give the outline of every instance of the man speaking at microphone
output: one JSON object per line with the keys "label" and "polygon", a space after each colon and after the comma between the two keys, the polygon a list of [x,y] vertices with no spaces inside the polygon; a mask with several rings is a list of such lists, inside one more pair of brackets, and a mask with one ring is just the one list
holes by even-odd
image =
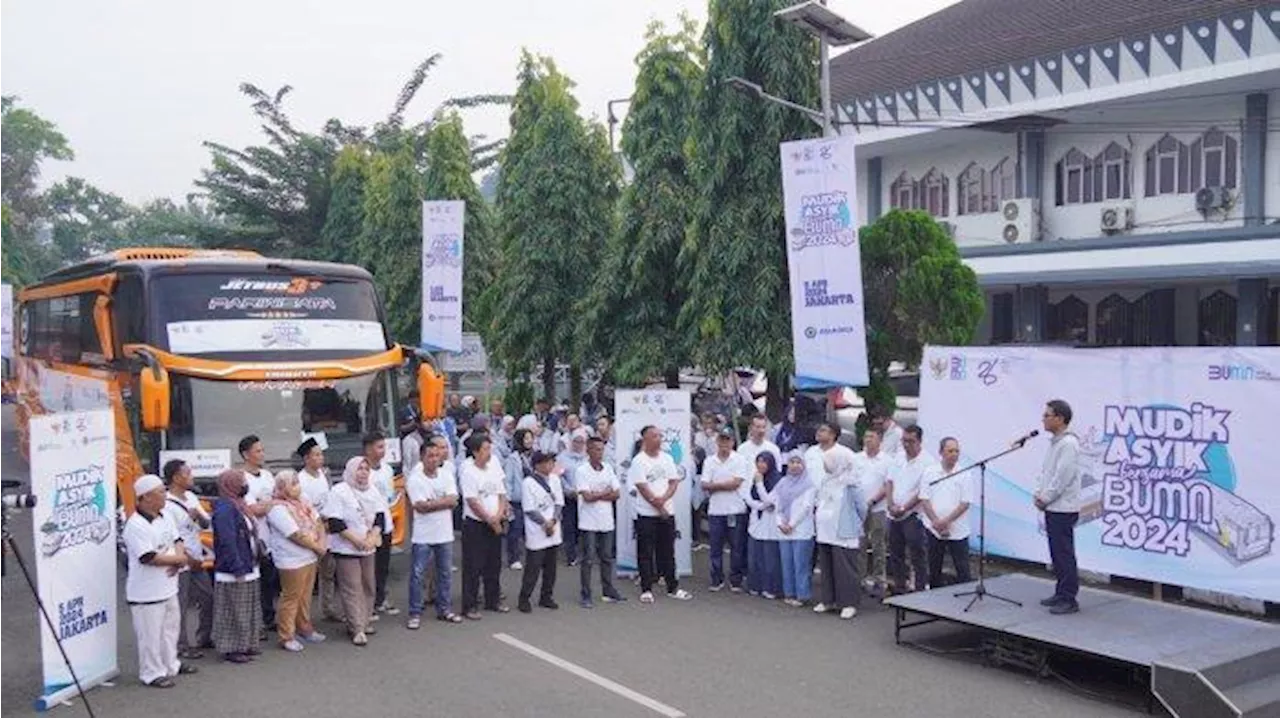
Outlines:
{"label": "man speaking at microphone", "polygon": [[1045,457],[1034,498],[1035,507],[1044,512],[1050,557],[1056,579],[1055,594],[1041,601],[1055,616],[1079,612],[1077,597],[1079,586],[1074,540],[1074,530],[1079,514],[1079,498],[1081,483],[1079,468],[1079,439],[1068,430],[1072,417],[1072,409],[1066,401],[1056,399],[1047,402],[1042,418],[1043,428],[1051,434],[1050,447]]}

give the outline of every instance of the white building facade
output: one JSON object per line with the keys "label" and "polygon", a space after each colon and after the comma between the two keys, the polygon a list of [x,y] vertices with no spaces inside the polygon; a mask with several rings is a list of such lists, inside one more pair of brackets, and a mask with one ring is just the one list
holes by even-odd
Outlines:
{"label": "white building facade", "polygon": [[860,211],[868,224],[895,207],[924,209],[948,227],[986,292],[987,310],[977,343],[1034,342],[1083,346],[1280,345],[1280,3],[1251,0],[966,0],[834,59],[832,84],[843,132],[859,138]]}

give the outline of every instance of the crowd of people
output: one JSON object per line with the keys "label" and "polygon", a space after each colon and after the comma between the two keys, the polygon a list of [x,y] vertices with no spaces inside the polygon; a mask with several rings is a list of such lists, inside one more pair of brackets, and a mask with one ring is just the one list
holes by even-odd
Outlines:
{"label": "crowd of people", "polygon": [[[659,584],[670,600],[691,600],[675,571],[676,511],[692,511],[694,524],[707,523],[711,592],[738,592],[852,620],[867,593],[876,597],[942,586],[947,556],[959,582],[970,581],[969,539],[976,486],[971,470],[959,470],[960,444],[953,436],[937,441],[937,456],[926,450],[921,426],[900,427],[889,416],[875,416],[857,452],[840,443],[840,427],[819,423],[811,444],[799,443],[760,413],[752,417],[742,443],[720,416],[704,415],[695,434],[693,498],[688,507],[675,505],[682,473],[663,447],[662,431],[651,425],[621,454],[609,416],[551,415],[549,402],[538,402],[534,412],[516,420],[495,401],[489,414],[454,412],[440,421],[407,416],[400,440],[411,559],[406,628],[418,630],[429,600],[436,620],[454,624],[508,611],[501,579],[504,568],[521,573],[516,609],[557,608],[554,591],[560,561],[579,570],[579,606],[627,601],[614,583],[617,513],[632,512],[641,604],[654,603]],[[340,479],[329,479],[322,447],[310,438],[296,449],[301,468],[272,474],[264,466],[261,440],[247,435],[238,446],[242,464],[219,475],[212,512],[206,512],[196,495],[190,467],[178,459],[136,481],[137,509],[123,531],[129,560],[126,588],[137,637],[140,679],[149,686],[170,687],[209,648],[230,663],[248,663],[261,653],[259,642],[272,630],[281,648],[294,653],[327,639],[312,619],[313,590],[324,618],[342,624],[351,643],[364,647],[384,616],[399,615],[386,590],[393,530],[394,470],[385,459],[388,438],[375,432],[363,437],[363,452],[347,461]],[[1075,476],[1069,405],[1050,401],[1042,421],[1054,438],[1034,502],[1045,518],[1059,580],[1056,594],[1043,603],[1056,614],[1077,611],[1070,510],[1079,479]],[[461,604],[453,611],[453,547],[461,535]],[[212,556],[199,539],[204,529],[213,530]]]}

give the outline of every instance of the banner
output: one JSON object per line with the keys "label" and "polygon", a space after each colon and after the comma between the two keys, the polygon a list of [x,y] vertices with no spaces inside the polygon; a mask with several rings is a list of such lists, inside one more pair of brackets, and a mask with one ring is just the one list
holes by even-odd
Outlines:
{"label": "banner", "polygon": [[0,284],[0,357],[10,360],[13,356],[13,322],[14,318],[13,301],[13,286],[7,283]]}
{"label": "banner", "polygon": [[619,477],[622,484],[621,496],[617,504],[617,572],[621,575],[635,575],[637,568],[634,528],[636,489],[629,484],[627,475],[636,444],[644,427],[654,425],[663,432],[663,450],[673,458],[681,477],[673,502],[677,533],[675,551],[678,576],[692,575],[691,514],[691,482],[696,479],[691,449],[692,427],[691,397],[686,390],[617,390],[615,395],[616,419],[615,430]]}
{"label": "banner", "polygon": [[[1280,413],[1280,347],[1077,349],[1018,347],[929,347],[923,355],[920,420],[927,450],[936,450],[938,438],[955,435],[961,443],[963,464],[1007,449],[1013,439],[1039,427],[1046,401],[1061,398],[1072,406],[1071,428],[1081,445],[1082,509],[1074,540],[1082,569],[1272,601],[1280,601],[1280,555],[1276,550],[1276,522],[1280,517],[1280,487],[1271,450]],[[1031,503],[1049,440],[1044,431],[1024,449],[992,462],[987,471],[987,546],[990,553],[1039,562],[1049,561],[1042,514]]]}
{"label": "banner", "polygon": [[483,373],[488,370],[487,353],[480,335],[475,333],[463,333],[461,337],[462,348],[460,352],[443,354],[441,358],[441,364],[444,371],[461,373],[466,372]]}
{"label": "banner", "polygon": [[791,297],[792,334],[797,388],[819,388],[829,386],[865,386],[869,384],[860,253],[857,234],[855,141],[852,135],[782,143],[780,147]]}
{"label": "banner", "polygon": [[[33,512],[33,541],[38,590],[83,688],[99,685],[118,674],[117,639],[117,580],[115,423],[111,410],[96,410],[30,417],[31,493],[38,497]],[[44,619],[39,616],[44,686],[36,707],[43,710],[76,694],[76,687]]]}
{"label": "banner", "polygon": [[463,281],[465,201],[423,201],[422,298],[421,316],[422,324],[421,348],[432,351],[462,352],[462,287]]}

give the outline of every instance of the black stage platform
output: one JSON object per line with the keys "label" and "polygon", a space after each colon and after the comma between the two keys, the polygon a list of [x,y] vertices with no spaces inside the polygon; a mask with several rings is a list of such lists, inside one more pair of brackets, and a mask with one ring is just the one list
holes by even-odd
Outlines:
{"label": "black stage platform", "polygon": [[[895,609],[895,639],[901,643],[903,630],[939,621],[946,621],[978,628],[999,636],[1016,638],[1044,649],[1069,651],[1153,671],[1152,692],[1175,715],[1205,717],[1221,715],[1227,718],[1280,715],[1280,626],[1250,619],[1084,587],[1079,594],[1080,613],[1052,616],[1038,601],[1053,594],[1053,581],[1014,573],[986,580],[987,591],[1022,603],[1021,607],[988,597],[964,611],[970,600],[954,596],[973,587],[970,583],[893,597],[884,602]],[[1238,685],[1209,686],[1217,677],[1229,672]],[[1219,713],[1203,703],[1206,695],[1225,704]],[[1193,711],[1176,704],[1183,693],[1196,703]],[[1206,685],[1208,690],[1191,691],[1179,688],[1179,682]],[[1210,666],[1188,660],[1188,656],[1214,656]],[[1231,703],[1232,690],[1251,697]],[[1157,676],[1161,666],[1174,670]]]}

